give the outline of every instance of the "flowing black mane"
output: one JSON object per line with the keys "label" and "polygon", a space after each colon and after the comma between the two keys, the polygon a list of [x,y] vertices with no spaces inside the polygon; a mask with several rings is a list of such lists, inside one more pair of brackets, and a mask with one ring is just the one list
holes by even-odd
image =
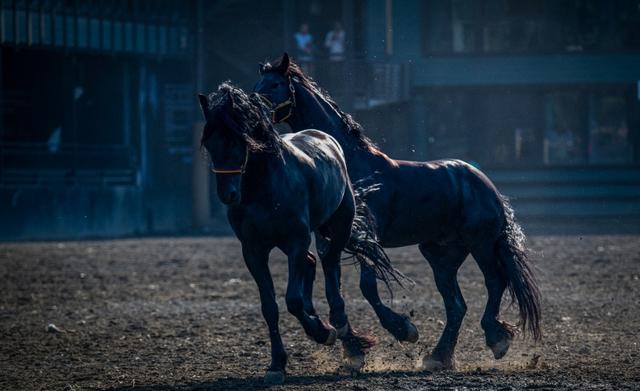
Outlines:
{"label": "flowing black mane", "polygon": [[213,124],[219,122],[224,123],[233,130],[243,136],[251,151],[279,152],[281,139],[273,127],[267,114],[268,109],[260,97],[255,94],[248,95],[241,89],[228,82],[223,82],[216,91],[208,95],[208,103],[207,123],[204,128],[201,138],[201,147],[212,134],[214,129]]}
{"label": "flowing black mane", "polygon": [[[306,75],[300,66],[291,59],[287,71],[287,76],[294,78],[298,81],[309,91],[328,103],[338,114],[346,126],[348,133],[354,137],[358,142],[359,146],[372,152],[376,153],[380,152],[378,148],[374,142],[364,134],[363,128],[349,113],[343,112],[335,101],[331,97],[328,92],[322,89],[310,76]],[[282,57],[272,64],[268,62],[262,66],[262,72],[276,71],[282,61]]]}

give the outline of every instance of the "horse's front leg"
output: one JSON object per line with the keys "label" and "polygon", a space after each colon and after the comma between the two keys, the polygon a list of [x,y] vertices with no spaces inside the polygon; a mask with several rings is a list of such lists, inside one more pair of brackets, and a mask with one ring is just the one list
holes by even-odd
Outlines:
{"label": "horse's front leg", "polygon": [[268,327],[271,346],[271,363],[265,375],[264,381],[268,384],[281,384],[284,382],[287,359],[286,353],[284,349],[278,326],[279,318],[278,306],[276,301],[275,292],[271,275],[268,265],[268,258],[270,249],[249,245],[243,245],[242,248],[245,262],[251,274],[258,286],[261,303],[261,310]]}
{"label": "horse's front leg", "polygon": [[336,329],[326,322],[320,319],[314,312],[310,313],[312,307],[309,302],[305,303],[305,286],[308,286],[309,281],[305,281],[309,275],[309,268],[313,266],[309,264],[308,254],[308,250],[310,242],[310,237],[308,234],[296,240],[292,240],[284,250],[288,257],[289,274],[288,283],[286,294],[286,303],[289,312],[299,320],[306,334],[315,342],[327,345],[331,345],[335,342],[337,335]]}
{"label": "horse's front leg", "polygon": [[316,311],[314,307],[313,300],[313,288],[316,275],[316,265],[317,261],[315,255],[309,251],[307,254],[307,266],[305,270],[305,273],[303,285],[303,292],[304,308],[307,314],[316,316]]}

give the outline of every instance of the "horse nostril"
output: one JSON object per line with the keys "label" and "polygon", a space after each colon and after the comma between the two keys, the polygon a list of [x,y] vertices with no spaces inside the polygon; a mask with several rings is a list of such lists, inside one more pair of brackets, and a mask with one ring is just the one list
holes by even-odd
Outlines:
{"label": "horse nostril", "polygon": [[234,202],[238,200],[238,192],[234,190],[229,193],[229,197],[230,201]]}

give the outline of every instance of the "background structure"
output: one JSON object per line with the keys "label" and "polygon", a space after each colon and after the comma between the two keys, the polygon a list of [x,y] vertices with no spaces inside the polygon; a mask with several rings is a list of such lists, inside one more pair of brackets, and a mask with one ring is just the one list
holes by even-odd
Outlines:
{"label": "background structure", "polygon": [[[640,224],[640,3],[636,0],[529,1],[493,0],[402,0],[255,1],[243,0],[191,1],[110,0],[98,1],[2,0],[0,4],[0,239],[53,239],[206,232],[229,233],[223,213],[194,142],[200,118],[194,93],[214,90],[220,81],[229,79],[250,90],[257,79],[257,62],[275,58],[287,49],[296,58],[293,35],[306,22],[316,44],[313,62],[304,65],[325,88],[362,123],[371,137],[393,157],[409,159],[459,158],[472,162],[489,174],[504,194],[512,197],[516,211],[526,228],[548,232],[637,231]],[[343,61],[331,61],[323,46],[324,36],[338,20],[345,27],[346,47]]]}

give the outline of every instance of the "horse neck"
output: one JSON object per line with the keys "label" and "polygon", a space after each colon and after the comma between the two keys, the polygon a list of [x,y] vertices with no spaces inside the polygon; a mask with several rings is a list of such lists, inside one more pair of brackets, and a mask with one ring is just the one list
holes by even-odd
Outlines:
{"label": "horse neck", "polygon": [[344,122],[336,109],[323,99],[317,96],[302,86],[295,84],[296,104],[293,114],[287,122],[295,132],[307,129],[317,129],[329,134],[336,139],[345,150],[351,149],[351,147],[356,145],[357,141],[350,136]]}
{"label": "horse neck", "polygon": [[370,174],[372,168],[380,166],[378,162],[382,158],[373,154],[367,149],[361,147],[358,140],[352,135],[340,115],[333,106],[323,99],[317,96],[300,85],[296,85],[296,106],[293,114],[287,122],[295,132],[311,128],[320,130],[329,134],[336,139],[343,149],[347,163],[349,172],[353,179],[359,179]]}
{"label": "horse neck", "polygon": [[283,164],[282,159],[282,153],[284,149],[284,145],[274,146],[280,150],[278,151],[260,151],[250,152],[247,163],[247,168],[246,173],[252,176],[268,177],[274,170],[279,170]]}

